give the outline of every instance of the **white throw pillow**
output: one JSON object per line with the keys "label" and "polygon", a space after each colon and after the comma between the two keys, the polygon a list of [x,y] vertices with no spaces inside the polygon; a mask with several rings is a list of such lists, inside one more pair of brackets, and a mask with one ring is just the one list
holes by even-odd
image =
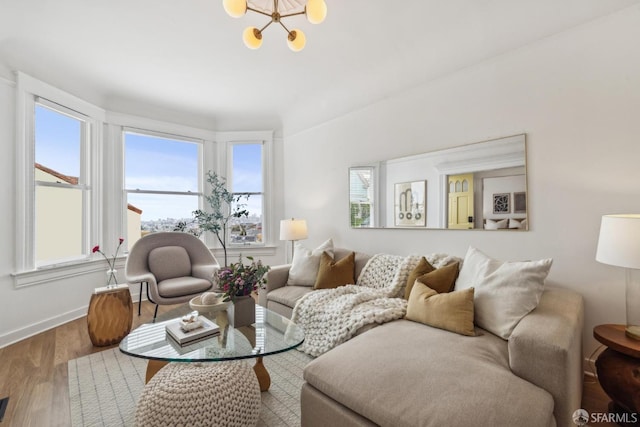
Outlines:
{"label": "white throw pillow", "polygon": [[501,220],[497,220],[487,219],[485,225],[485,229],[489,230],[506,229],[508,225],[508,219],[504,218],[506,219]]}
{"label": "white throw pillow", "polygon": [[552,263],[552,259],[545,259],[537,261],[515,262],[505,262],[493,259],[471,246],[467,252],[455,286],[455,291],[474,287],[474,309],[476,325],[504,339],[508,339],[520,320],[530,312],[537,307],[544,288],[544,284]]}
{"label": "white throw pillow", "polygon": [[510,218],[509,221],[509,229],[518,229],[522,228],[522,224],[521,221],[516,219]]}
{"label": "white throw pillow", "polygon": [[312,286],[316,283],[316,278],[319,268],[321,256],[325,251],[333,258],[334,254],[332,238],[328,240],[313,250],[306,249],[303,245],[296,241],[294,244],[294,253],[291,267],[289,273],[287,284],[301,286]]}

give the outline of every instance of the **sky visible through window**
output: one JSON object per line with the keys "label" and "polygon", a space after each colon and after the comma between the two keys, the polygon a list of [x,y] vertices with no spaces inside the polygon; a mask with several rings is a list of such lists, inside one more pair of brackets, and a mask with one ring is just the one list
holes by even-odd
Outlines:
{"label": "sky visible through window", "polygon": [[198,200],[196,194],[198,190],[198,143],[175,140],[126,132],[125,137],[125,188],[129,190],[139,190],[192,192],[195,196],[144,194],[131,193],[128,197],[128,202],[142,210],[142,217],[145,221],[171,218],[176,219],[187,219],[192,217],[192,211],[198,209]]}
{"label": "sky visible through window", "polygon": [[81,148],[80,136],[82,121],[60,113],[36,103],[35,112],[35,161],[46,167],[68,176],[79,177],[80,173],[80,156]]}

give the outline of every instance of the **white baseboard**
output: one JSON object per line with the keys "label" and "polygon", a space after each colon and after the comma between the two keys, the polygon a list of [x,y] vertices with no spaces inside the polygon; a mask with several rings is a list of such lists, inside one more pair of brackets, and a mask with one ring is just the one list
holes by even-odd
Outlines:
{"label": "white baseboard", "polygon": [[[86,316],[88,309],[88,304],[82,307],[69,311],[65,313],[32,323],[4,334],[0,336],[0,349],[15,343],[66,323],[79,318]],[[139,292],[131,295],[133,303],[139,302]],[[147,299],[143,291],[143,296],[142,301],[146,301]],[[134,315],[137,315],[137,310],[134,308]]]}

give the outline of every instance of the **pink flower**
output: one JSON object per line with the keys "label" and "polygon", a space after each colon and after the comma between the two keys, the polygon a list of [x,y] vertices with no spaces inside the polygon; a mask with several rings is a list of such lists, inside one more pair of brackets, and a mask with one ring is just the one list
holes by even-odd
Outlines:
{"label": "pink flower", "polygon": [[93,253],[99,252],[100,250],[100,249],[99,245],[95,245],[97,246],[93,247],[92,252]]}
{"label": "pink flower", "polygon": [[123,238],[119,238],[119,244],[121,244],[125,241],[124,240]]}

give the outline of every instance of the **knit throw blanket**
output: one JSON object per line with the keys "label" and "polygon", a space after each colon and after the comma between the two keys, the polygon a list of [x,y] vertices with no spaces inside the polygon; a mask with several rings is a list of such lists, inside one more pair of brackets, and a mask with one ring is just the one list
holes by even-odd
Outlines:
{"label": "knit throw blanket", "polygon": [[[399,297],[403,294],[409,274],[420,260],[420,256],[412,255],[405,257],[383,254],[373,256],[364,267],[355,285],[347,285],[332,289],[317,290],[304,295],[297,303],[293,310],[292,321],[303,328],[305,335],[305,341],[298,349],[312,356],[318,356],[353,337],[361,327],[375,323],[380,324],[405,317],[407,301]],[[428,260],[436,269],[458,259],[439,254],[427,256]]]}

